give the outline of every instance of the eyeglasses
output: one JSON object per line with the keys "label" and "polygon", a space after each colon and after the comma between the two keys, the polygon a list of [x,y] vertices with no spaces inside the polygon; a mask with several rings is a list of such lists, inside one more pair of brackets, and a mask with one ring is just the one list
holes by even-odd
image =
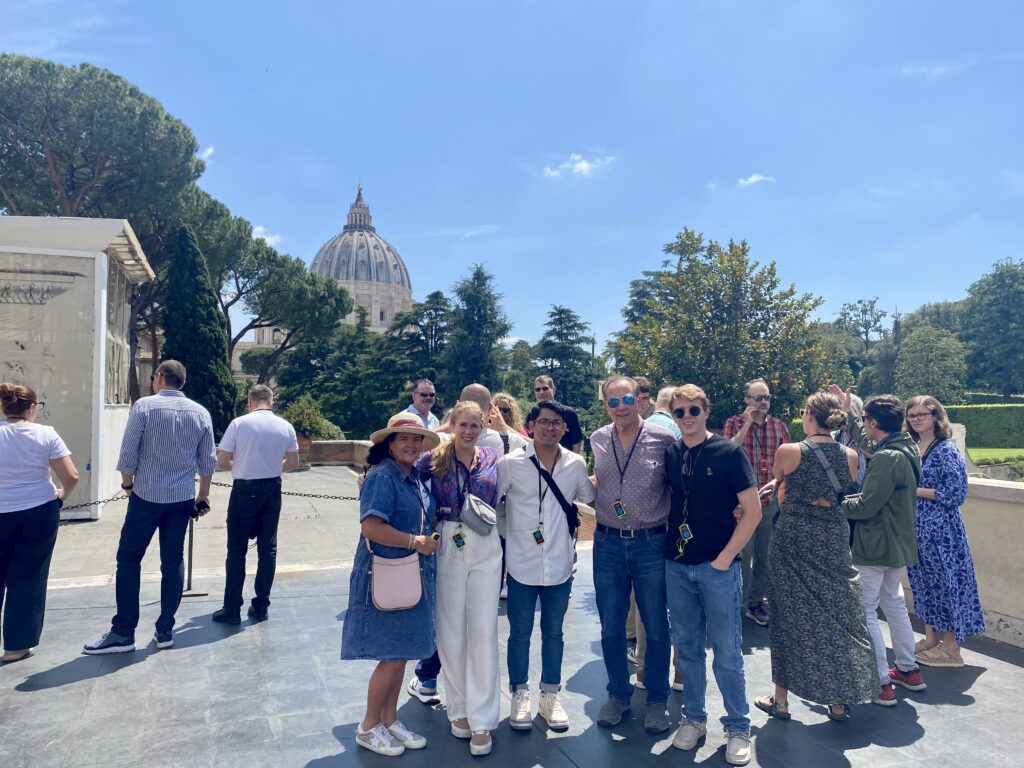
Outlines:
{"label": "eyeglasses", "polygon": [[151,375],[151,382],[156,380],[155,379],[158,377],[162,377],[162,373],[160,372],[156,372]]}
{"label": "eyeglasses", "polygon": [[770,402],[772,398],[772,394],[765,394],[761,395],[752,396],[748,395],[747,398],[753,400],[757,402]]}
{"label": "eyeglasses", "polygon": [[38,401],[34,403],[38,408],[40,410],[44,409],[46,404],[45,401]]}
{"label": "eyeglasses", "polygon": [[697,417],[703,412],[703,408],[699,406],[690,406],[687,408],[675,408],[672,412],[674,417],[678,419],[683,419],[688,415],[692,417]]}
{"label": "eyeglasses", "polygon": [[565,424],[564,420],[558,419],[553,420],[545,418],[540,418],[535,421],[536,426],[546,429],[547,428],[562,428]]}
{"label": "eyeglasses", "polygon": [[617,408],[621,402],[624,405],[628,407],[635,405],[637,399],[632,395],[627,395],[620,398],[616,397],[609,398],[606,403],[609,408]]}
{"label": "eyeglasses", "polygon": [[421,397],[429,399],[434,398],[436,397],[436,393],[431,392],[427,393],[425,393],[417,392],[416,394]]}
{"label": "eyeglasses", "polygon": [[534,387],[534,392],[541,392],[550,391],[550,387],[546,386],[540,386],[538,387]]}
{"label": "eyeglasses", "polygon": [[511,408],[502,406],[499,406],[498,409],[500,413],[505,414],[511,414]]}
{"label": "eyeglasses", "polygon": [[934,415],[930,410],[925,412],[913,413],[914,414],[907,413],[907,419],[913,421],[919,420]]}

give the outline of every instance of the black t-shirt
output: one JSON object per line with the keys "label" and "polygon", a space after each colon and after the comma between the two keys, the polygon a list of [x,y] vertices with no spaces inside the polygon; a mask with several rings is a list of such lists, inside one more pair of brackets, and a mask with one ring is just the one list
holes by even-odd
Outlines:
{"label": "black t-shirt", "polygon": [[567,429],[560,441],[560,445],[571,451],[573,446],[583,441],[583,435],[578,416],[575,410],[569,406],[565,406],[567,413],[565,418]]}
{"label": "black t-shirt", "polygon": [[[666,449],[666,476],[671,488],[671,505],[668,533],[665,540],[664,554],[667,560],[692,565],[713,561],[726,546],[736,527],[734,511],[738,503],[738,494],[756,485],[753,469],[741,446],[718,435],[713,435],[702,445],[689,449],[693,471],[689,477],[683,477],[682,468],[686,446],[679,440]],[[688,511],[686,521],[694,537],[684,547],[684,553],[681,557],[676,546],[680,536],[679,528],[684,520],[684,505]],[[689,500],[685,505],[688,490]]]}

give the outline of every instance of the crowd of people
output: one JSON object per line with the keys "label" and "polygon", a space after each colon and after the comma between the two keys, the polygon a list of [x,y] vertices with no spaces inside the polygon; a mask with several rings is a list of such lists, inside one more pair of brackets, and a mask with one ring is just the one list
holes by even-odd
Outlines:
{"label": "crowd of people", "polygon": [[[357,745],[386,756],[426,747],[427,739],[402,725],[397,711],[409,659],[419,662],[406,689],[423,703],[440,702],[440,676],[451,733],[479,756],[489,754],[500,717],[499,602],[506,598],[509,727],[534,728],[533,690],[539,690],[537,713],[553,731],[571,724],[561,701],[564,622],[576,569],[577,503],[594,504],[593,578],[608,692],[596,724],[614,728],[632,707],[635,688],[646,689],[644,729],[656,735],[674,726],[667,705],[670,689],[682,690],[682,711],[671,744],[690,751],[707,735],[707,647],[722,700],[727,762],[742,766],[751,760],[750,719],[742,650],[743,618],[769,628],[774,690],[754,699],[755,706],[773,718],[790,719],[789,693],[826,706],[828,719],[846,721],[855,703],[896,704],[895,685],[914,692],[926,689],[920,666],[962,667],[961,642],[985,630],[971,555],[959,509],[966,495],[966,471],[942,404],[927,395],[903,403],[891,394],[861,400],[834,385],[809,396],[800,414],[805,439],[793,444],[786,423],[770,413],[772,396],[766,379],[749,381],[742,392],[744,407],[718,434],[707,428],[711,403],[694,383],[653,390],[649,381],[615,374],[599,390],[610,423],[591,433],[592,473],[582,455],[584,437],[577,412],[557,400],[555,382],[543,375],[534,382],[535,404],[524,418],[515,397],[471,383],[441,421],[434,412],[436,389],[426,378],[415,383],[411,405],[370,436],[369,471],[360,480],[360,539],[352,569],[340,657],[377,661],[368,683],[366,712],[356,731]],[[134,651],[141,561],[155,532],[160,532],[161,608],[153,638],[158,648],[170,648],[183,584],[183,542],[189,519],[209,512],[209,487],[216,466],[232,471],[224,600],[213,621],[240,623],[248,540],[255,537],[258,561],[249,618],[268,620],[281,504],[281,476],[299,463],[295,431],[273,412],[273,392],[262,385],[249,390],[247,414],[234,420],[216,446],[208,411],[184,395],[185,367],[169,359],[153,373],[153,394],[133,404],[117,464],[129,502],[117,552],[116,611],[110,630],[82,649],[87,655]],[[49,564],[56,540],[60,506],[79,477],[67,448],[53,428],[35,423],[44,406],[26,386],[0,383],[0,574],[5,664],[24,659],[41,640]],[[916,645],[901,585],[906,573],[927,634]],[[540,680],[530,682],[531,637],[540,604]],[[890,666],[878,619],[880,607],[889,626],[895,663]]]}

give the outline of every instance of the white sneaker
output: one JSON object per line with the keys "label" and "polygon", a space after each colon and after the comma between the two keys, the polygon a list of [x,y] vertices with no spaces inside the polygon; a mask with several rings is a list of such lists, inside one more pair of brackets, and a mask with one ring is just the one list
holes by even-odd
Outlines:
{"label": "white sneaker", "polygon": [[749,734],[737,733],[727,733],[726,761],[730,764],[741,766],[748,764],[750,762],[752,754],[751,747],[751,740]]}
{"label": "white sneaker", "polygon": [[512,706],[509,721],[510,727],[517,730],[528,730],[532,728],[533,724],[531,695],[528,689],[523,688],[515,691],[512,698]]}
{"label": "white sneaker", "polygon": [[557,692],[542,692],[541,693],[539,708],[539,713],[547,722],[550,729],[558,731],[567,730],[569,726],[569,720],[567,714],[562,706]]}
{"label": "white sneaker", "polygon": [[424,683],[414,676],[408,684],[407,689],[409,694],[423,703],[429,705],[433,705],[440,702],[436,685],[436,680]]}
{"label": "white sneaker", "polygon": [[407,747],[393,737],[391,733],[381,722],[366,731],[361,731],[357,725],[356,738],[356,743],[360,746],[382,755],[389,756],[397,756],[403,754]]}
{"label": "white sneaker", "polygon": [[481,756],[489,754],[492,748],[492,740],[489,731],[473,731],[471,736],[470,749],[471,755],[477,756]]}
{"label": "white sneaker", "polygon": [[426,747],[427,743],[427,739],[423,736],[410,731],[400,720],[396,720],[392,725],[386,726],[388,731],[395,740],[399,742],[407,749],[421,749]]}
{"label": "white sneaker", "polygon": [[684,715],[681,720],[679,728],[673,738],[672,745],[676,748],[684,751],[692,749],[696,746],[699,740],[706,735],[707,728],[706,723],[688,720]]}

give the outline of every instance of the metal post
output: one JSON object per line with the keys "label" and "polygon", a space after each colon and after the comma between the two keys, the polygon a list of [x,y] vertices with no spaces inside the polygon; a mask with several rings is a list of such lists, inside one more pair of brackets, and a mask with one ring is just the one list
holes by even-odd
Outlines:
{"label": "metal post", "polygon": [[193,556],[194,534],[194,527],[195,519],[190,517],[188,528],[188,565],[185,589],[182,595],[183,598],[190,597],[208,596],[208,592],[192,592],[192,585]]}

